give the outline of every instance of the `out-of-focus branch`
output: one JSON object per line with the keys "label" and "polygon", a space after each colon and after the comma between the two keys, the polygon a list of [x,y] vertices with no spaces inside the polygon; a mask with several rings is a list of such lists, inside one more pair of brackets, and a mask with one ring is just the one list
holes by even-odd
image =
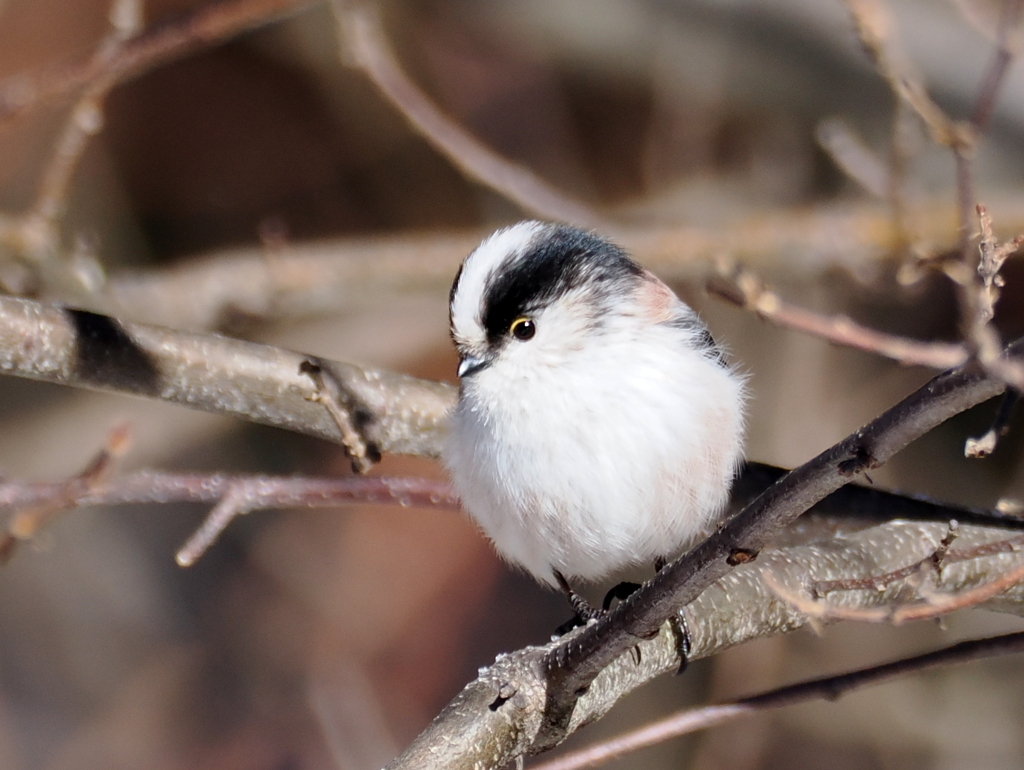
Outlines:
{"label": "out-of-focus branch", "polygon": [[[959,262],[947,261],[942,267],[957,286],[963,339],[971,354],[993,373],[1019,390],[1024,388],[1024,366],[1001,358],[1002,343],[991,321],[990,304],[986,301],[991,295],[978,271],[985,268],[971,248],[975,212],[979,205],[975,188],[973,155],[978,142],[987,127],[998,93],[1015,52],[1015,40],[1024,12],[1024,0],[1007,0],[1002,5],[1002,13],[997,32],[997,49],[992,63],[984,77],[968,121],[953,121],[936,105],[900,48],[893,32],[895,25],[882,0],[847,0],[860,38],[880,73],[887,81],[895,94],[915,109],[927,126],[934,141],[952,152],[956,165],[957,197],[960,225]],[[979,210],[983,231],[985,226],[984,214]]]}
{"label": "out-of-focus branch", "polygon": [[[302,370],[313,359],[298,353],[214,335],[199,335],[128,323],[90,312],[51,307],[27,300],[0,296],[0,373],[75,386],[138,395],[286,428],[343,444],[338,426],[324,406],[309,400],[316,396],[316,386]],[[343,391],[352,422],[379,451],[437,456],[447,413],[454,401],[454,389],[447,385],[343,363],[316,359]]]}
{"label": "out-of-focus branch", "polygon": [[560,220],[584,227],[600,227],[608,232],[608,226],[597,213],[581,202],[554,188],[531,171],[506,159],[492,150],[443,113],[405,73],[389,45],[381,24],[377,5],[363,2],[353,3],[346,0],[331,0],[337,18],[343,58],[360,68],[419,133],[466,174],[505,196],[532,214],[549,219]]}
{"label": "out-of-focus branch", "polygon": [[111,431],[106,444],[86,466],[82,471],[68,480],[50,485],[48,495],[16,501],[10,506],[16,509],[4,532],[0,533],[0,564],[7,562],[14,553],[19,543],[31,539],[60,513],[80,505],[80,500],[92,493],[101,485],[108,474],[114,460],[126,451],[130,443],[130,434],[127,426],[120,426]]}
{"label": "out-of-focus branch", "polygon": [[219,2],[205,4],[173,21],[134,35],[112,56],[101,48],[85,63],[34,75],[18,75],[0,83],[0,126],[45,102],[66,95],[97,81],[104,81],[110,84],[123,82],[159,65],[201,48],[209,46],[251,29],[267,24],[305,5],[311,5],[314,0],[223,0]]}
{"label": "out-of-focus branch", "polygon": [[[449,231],[432,233],[351,238],[315,244],[291,244],[272,255],[260,248],[231,251],[192,260],[164,270],[111,275],[94,309],[131,320],[193,330],[216,328],[227,318],[242,316],[257,318],[299,317],[334,312],[368,302],[378,302],[399,292],[425,290],[445,293],[460,263],[486,233],[482,231]],[[716,257],[725,254],[767,274],[778,275],[794,270],[802,281],[812,282],[836,268],[854,271],[892,258],[901,237],[884,205],[862,202],[795,210],[783,209],[727,222],[718,227],[619,227],[616,239],[641,262],[668,281],[704,281]],[[936,244],[956,243],[955,219],[949,206],[936,203],[921,208],[919,233],[923,239]],[[1008,229],[1024,230],[1024,201],[1014,195],[991,201],[987,209]]]}
{"label": "out-of-focus branch", "polygon": [[460,503],[446,482],[419,478],[360,477],[330,478],[255,476],[222,474],[180,474],[146,471],[111,477],[106,475],[112,450],[106,449],[100,456],[106,460],[101,464],[94,460],[84,472],[65,482],[0,482],[0,508],[12,508],[18,511],[9,526],[7,536],[0,536],[0,561],[8,558],[15,542],[33,537],[52,512],[83,506],[181,502],[216,503],[206,523],[178,554],[177,559],[182,566],[190,566],[210,545],[234,516],[257,510],[288,508],[311,509],[336,507],[352,504],[365,504],[457,510]]}
{"label": "out-of-focus branch", "polygon": [[997,28],[997,44],[992,63],[985,75],[976,98],[970,118],[970,124],[980,131],[988,125],[994,108],[996,99],[1010,65],[1018,53],[1020,27],[1024,4],[1021,0],[1005,0],[1001,4],[1000,18]]}
{"label": "out-of-focus branch", "polygon": [[740,269],[729,275],[722,274],[711,279],[706,286],[709,293],[755,313],[763,319],[782,327],[793,329],[814,335],[834,343],[881,355],[904,364],[946,369],[962,365],[970,358],[967,348],[964,344],[937,342],[923,342],[867,328],[844,316],[827,316],[787,303],[774,292],[766,288],[761,280],[750,271]]}
{"label": "out-of-focus branch", "polygon": [[954,665],[999,656],[1024,652],[1024,631],[992,637],[964,641],[942,649],[866,668],[789,685],[726,703],[681,711],[629,732],[545,762],[531,764],[531,770],[579,770],[600,765],[617,757],[678,737],[729,722],[746,715],[818,699],[832,701],[851,691],[942,666]]}
{"label": "out-of-focus branch", "polygon": [[107,281],[102,311],[132,320],[188,330],[216,329],[233,316],[267,319],[308,317],[350,309],[366,302],[378,303],[401,292],[424,290],[445,294],[462,259],[476,246],[484,232],[448,232],[347,238],[323,243],[289,244],[273,254],[260,247],[222,252],[188,261],[163,270],[115,274]]}
{"label": "out-of-focus branch", "polygon": [[[87,295],[96,289],[103,271],[97,262],[79,255],[81,264],[73,265],[64,257],[61,245],[60,221],[63,215],[71,182],[88,142],[102,128],[104,101],[117,80],[109,73],[103,73],[87,84],[72,108],[41,177],[35,201],[26,212],[16,215],[0,215],[0,241],[40,273],[41,283],[52,289],[59,284],[71,295]],[[109,61],[117,56],[129,38],[138,32],[142,24],[141,0],[113,0],[108,14],[111,28],[97,49],[97,61]],[[26,287],[16,285],[6,286],[0,280],[0,286],[14,293],[23,293]]]}
{"label": "out-of-focus branch", "polygon": [[879,73],[887,82],[894,93],[916,112],[928,129],[934,141],[942,146],[951,147],[955,144],[964,141],[963,128],[950,118],[931,98],[921,78],[898,43],[893,32],[895,24],[883,0],[846,0],[860,40]]}
{"label": "out-of-focus branch", "polygon": [[818,143],[849,178],[857,182],[865,191],[878,198],[885,198],[890,192],[890,173],[881,159],[865,144],[863,140],[845,120],[838,118],[829,118],[819,123],[815,131],[815,138]]}

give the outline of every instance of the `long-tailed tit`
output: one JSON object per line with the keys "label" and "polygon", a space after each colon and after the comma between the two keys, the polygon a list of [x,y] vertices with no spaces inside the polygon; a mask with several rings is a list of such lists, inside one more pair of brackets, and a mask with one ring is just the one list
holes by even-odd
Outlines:
{"label": "long-tailed tit", "polygon": [[607,240],[571,227],[530,221],[499,230],[482,242],[465,260],[450,290],[450,328],[459,356],[460,393],[443,458],[464,505],[503,557],[544,583],[568,588],[566,580],[598,581],[623,567],[674,557],[708,531],[724,507],[742,452],[744,380],[727,362],[700,319],[666,285]]}

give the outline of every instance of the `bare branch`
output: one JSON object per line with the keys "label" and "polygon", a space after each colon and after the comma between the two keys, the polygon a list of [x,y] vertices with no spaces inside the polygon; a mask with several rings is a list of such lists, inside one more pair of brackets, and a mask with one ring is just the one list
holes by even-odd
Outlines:
{"label": "bare branch", "polygon": [[916,112],[925,124],[935,142],[946,147],[952,147],[966,140],[963,129],[946,115],[944,111],[932,100],[918,74],[903,51],[897,44],[894,33],[895,23],[882,0],[845,0],[850,11],[857,31],[867,53],[894,93]]}
{"label": "bare branch", "polygon": [[0,506],[21,509],[12,519],[7,533],[0,537],[0,563],[9,559],[17,542],[30,538],[59,511],[83,506],[183,502],[216,502],[215,506],[201,527],[178,552],[176,559],[180,566],[191,566],[210,546],[235,516],[256,510],[278,508],[331,508],[351,504],[368,504],[459,510],[459,502],[447,483],[418,478],[329,478],[250,476],[220,474],[176,474],[147,471],[109,478],[106,473],[114,453],[123,452],[126,442],[115,431],[108,446],[82,473],[67,481],[46,483],[0,482]]}
{"label": "bare branch", "polygon": [[980,290],[981,295],[978,312],[981,320],[986,323],[991,322],[995,314],[995,307],[1000,295],[1000,290],[1004,285],[1000,272],[1006,260],[1018,251],[1024,242],[1024,235],[1019,235],[1006,243],[999,243],[992,230],[992,220],[984,206],[979,203],[976,207],[980,228],[979,251],[980,255],[977,271],[982,283]]}
{"label": "bare branch", "polygon": [[937,342],[923,342],[870,329],[844,316],[826,316],[786,303],[775,293],[767,289],[761,280],[749,270],[737,269],[730,275],[721,274],[710,279],[705,288],[709,293],[755,313],[763,319],[785,328],[793,329],[826,339],[831,342],[884,356],[905,365],[916,365],[944,369],[963,365],[969,358],[967,348],[960,344]]}
{"label": "bare branch", "polygon": [[870,150],[847,122],[839,118],[830,118],[820,122],[815,131],[815,138],[820,146],[830,155],[840,169],[851,179],[856,182],[866,191],[878,198],[885,198],[890,192],[890,173],[880,158]]}
{"label": "bare branch", "polygon": [[[97,78],[88,84],[72,108],[42,175],[35,201],[26,212],[15,216],[0,216],[0,241],[9,246],[16,255],[45,274],[44,283],[65,282],[74,294],[90,293],[96,289],[95,278],[103,274],[99,266],[93,259],[85,270],[85,264],[69,267],[68,260],[62,259],[60,225],[72,179],[90,139],[102,129],[104,100],[117,81],[108,74]],[[108,61],[121,51],[126,40],[140,29],[142,21],[141,0],[113,0],[109,13],[111,29],[98,47],[96,57]],[[4,287],[14,291],[20,287]]]}
{"label": "bare branch", "polygon": [[592,746],[568,753],[556,759],[531,765],[531,770],[579,770],[600,765],[615,758],[671,739],[719,725],[750,714],[819,699],[832,701],[851,691],[942,666],[955,665],[1024,651],[1024,631],[992,637],[965,641],[927,653],[836,675],[814,679],[778,688],[723,704],[684,710]]}
{"label": "bare branch", "polygon": [[[398,477],[374,477],[318,478],[314,477],[185,473],[181,474],[152,471],[139,471],[102,480],[76,494],[74,504],[78,506],[184,502],[215,503],[230,492],[245,499],[248,510],[288,508],[330,508],[350,504],[367,504],[459,510],[459,503],[448,483],[429,479]],[[62,495],[67,482],[30,482],[0,481],[0,507],[15,508],[48,504]]]}
{"label": "bare branch", "polygon": [[249,512],[244,496],[236,487],[230,487],[221,499],[210,512],[202,524],[179,550],[174,558],[180,567],[191,567],[214,542],[235,517]]}
{"label": "bare branch", "polygon": [[1010,64],[1018,52],[1019,40],[1018,35],[1024,3],[1020,0],[1005,0],[1001,5],[1001,16],[997,30],[997,47],[993,62],[985,76],[974,105],[970,119],[971,124],[978,130],[983,130],[988,124],[995,105],[995,101]]}
{"label": "bare branch", "polygon": [[[108,279],[98,309],[132,320],[191,330],[217,328],[224,318],[238,313],[257,318],[306,317],[378,301],[397,292],[447,290],[462,258],[478,244],[483,231],[451,231],[436,233],[347,238],[319,244],[292,244],[268,257],[266,249],[245,249],[219,253],[162,270],[115,274]],[[617,240],[639,260],[667,281],[703,281],[715,256],[725,253],[755,268],[768,265],[784,270],[799,266],[801,280],[812,281],[834,268],[853,270],[888,259],[902,239],[885,206],[863,202],[826,205],[796,211],[789,209],[736,218],[717,227],[619,227]],[[956,243],[948,206],[934,203],[920,208],[920,238],[936,244]],[[1024,201],[1012,196],[990,202],[989,208],[1008,229],[1024,230]]]}
{"label": "bare branch", "polygon": [[[836,540],[766,551],[755,561],[741,565],[713,584],[684,610],[693,642],[691,659],[704,658],[755,638],[791,631],[808,623],[808,617],[773,595],[763,577],[768,572],[791,591],[821,580],[864,577],[887,572],[911,559],[928,557],[947,528],[943,525],[892,522]],[[395,770],[418,768],[500,768],[516,756],[543,751],[557,743],[540,717],[550,700],[550,671],[541,661],[561,645],[579,644],[594,626],[541,648],[529,648],[501,657],[457,697],[389,768]],[[653,639],[632,638],[630,647],[601,672],[579,698],[563,736],[603,716],[619,698],[654,677],[678,669],[677,644],[667,622]],[[1004,571],[1020,564],[1021,554],[1001,553],[944,568],[940,589],[955,594],[986,582],[994,571]],[[916,588],[905,581],[880,590],[853,591],[835,598],[836,605],[852,608],[888,607]],[[985,607],[1024,614],[1024,586],[1017,584]],[[970,549],[999,539],[997,532],[975,527],[961,527],[960,540]]]}
{"label": "bare branch", "polygon": [[53,521],[59,513],[78,506],[81,498],[95,491],[102,483],[115,460],[126,452],[130,444],[130,434],[128,426],[122,424],[111,431],[106,444],[79,474],[63,482],[52,485],[51,494],[45,498],[13,505],[17,510],[8,523],[6,530],[0,536],[0,564],[6,563],[13,555],[19,543],[33,538],[43,528]]}
{"label": "bare branch", "polygon": [[[286,428],[342,444],[339,428],[326,409],[308,399],[316,396],[315,387],[301,369],[310,357],[276,348],[213,335],[197,335],[129,323],[85,311],[53,308],[30,301],[0,296],[0,373],[76,386],[143,396]],[[454,402],[455,392],[451,386],[343,363],[318,360],[349,396],[350,418],[381,451],[437,456],[448,410]]]}
{"label": "bare branch", "polygon": [[331,1],[337,18],[343,58],[360,68],[420,134],[468,176],[499,192],[527,211],[541,217],[569,222],[578,226],[610,229],[601,217],[586,205],[557,190],[531,171],[499,155],[445,115],[405,73],[389,45],[380,21],[377,4]]}
{"label": "bare branch", "polygon": [[[957,610],[964,609],[982,604],[1024,580],[1024,563],[979,586],[954,594],[925,590],[923,586],[918,591],[924,602],[900,604],[870,609],[842,607],[825,600],[817,600],[788,589],[780,584],[770,573],[765,573],[765,580],[772,592],[802,613],[818,621],[832,621],[839,620],[899,624],[910,621],[936,618]],[[921,574],[920,570],[914,570],[909,576]]]}
{"label": "bare branch", "polygon": [[343,384],[334,377],[329,366],[322,365],[318,360],[307,358],[300,367],[300,371],[311,379],[315,387],[315,391],[310,400],[325,407],[338,429],[347,454],[351,460],[353,471],[358,474],[365,474],[375,463],[380,461],[380,453],[377,447],[360,432],[356,425],[356,417],[359,413],[358,401],[347,392]]}
{"label": "bare branch", "polygon": [[99,80],[114,84],[131,79],[161,64],[270,22],[305,5],[311,5],[313,0],[224,0],[204,5],[172,22],[132,36],[113,56],[100,48],[87,62],[59,70],[33,75],[18,75],[0,83],[0,126],[45,102],[64,96]]}

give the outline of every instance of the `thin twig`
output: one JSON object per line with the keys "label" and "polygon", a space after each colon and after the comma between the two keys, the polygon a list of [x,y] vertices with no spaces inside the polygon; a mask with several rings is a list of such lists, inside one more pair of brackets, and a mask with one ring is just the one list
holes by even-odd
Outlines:
{"label": "thin twig", "polygon": [[316,390],[308,397],[310,401],[323,405],[338,428],[342,442],[351,461],[354,472],[361,475],[369,471],[372,466],[381,459],[380,453],[376,446],[356,428],[358,415],[354,413],[353,399],[345,393],[341,382],[331,374],[329,367],[322,366],[316,359],[309,357],[300,364],[300,372],[309,377]]}
{"label": "thin twig", "polygon": [[[813,599],[821,599],[825,594],[835,591],[869,590],[878,591],[895,582],[909,578],[928,569],[933,569],[941,576],[942,564],[951,563],[988,554],[973,554],[965,557],[956,552],[950,553],[950,546],[958,535],[959,525],[957,521],[953,520],[949,522],[947,531],[933,553],[909,565],[878,576],[869,576],[864,578],[818,581],[812,584],[810,589]],[[1020,540],[1019,537],[1009,540]]]}
{"label": "thin twig", "polygon": [[[92,259],[86,270],[82,261],[72,266],[73,278],[68,282],[68,260],[59,259],[62,252],[60,227],[73,177],[90,139],[102,130],[104,101],[116,82],[113,76],[105,74],[90,82],[71,109],[42,174],[35,199],[27,211],[18,215],[4,215],[0,224],[0,239],[19,257],[44,272],[41,283],[64,282],[73,291],[91,293],[98,289],[96,277],[102,275],[102,268]],[[98,46],[96,56],[98,60],[108,61],[116,57],[130,37],[138,32],[142,24],[141,0],[113,0],[108,15],[112,28]]]}
{"label": "thin twig", "polygon": [[1010,65],[1017,54],[1018,41],[1014,35],[1018,31],[1024,9],[1024,0],[1004,0],[1001,4],[1001,15],[997,30],[997,47],[992,64],[985,75],[971,114],[970,123],[980,130],[988,125],[995,105],[996,99]]}
{"label": "thin twig", "polygon": [[764,576],[766,583],[775,595],[809,617],[821,621],[832,621],[839,620],[899,624],[915,620],[931,619],[984,603],[1016,584],[1024,580],[1024,563],[980,586],[955,594],[940,593],[921,586],[916,591],[925,601],[917,603],[868,609],[843,607],[827,601],[801,595],[785,587],[768,572]]}
{"label": "thin twig", "polygon": [[0,127],[43,103],[68,94],[100,79],[122,83],[164,63],[201,48],[208,47],[248,30],[267,24],[306,5],[312,5],[315,0],[223,0],[219,2],[205,4],[173,21],[145,31],[130,38],[112,57],[100,49],[85,63],[34,75],[17,75],[0,83]]}
{"label": "thin twig", "polygon": [[1001,341],[986,312],[985,292],[977,274],[978,262],[971,248],[973,215],[976,205],[973,158],[976,146],[990,119],[995,100],[1015,51],[1010,42],[1020,22],[1024,0],[1007,0],[999,29],[996,56],[985,76],[969,121],[953,121],[937,106],[897,43],[893,30],[895,25],[882,0],[846,0],[862,42],[877,68],[895,94],[915,109],[928,128],[934,141],[952,152],[955,162],[959,227],[958,262],[947,261],[941,266],[958,287],[962,335],[971,355],[977,358],[994,374],[1018,389],[1024,388],[1024,367],[1000,359]]}
{"label": "thin twig", "polygon": [[[105,479],[76,494],[75,504],[80,506],[186,502],[215,503],[231,491],[244,495],[249,510],[284,508],[327,508],[350,504],[394,505],[401,507],[423,507],[457,510],[460,503],[447,483],[423,478],[391,477],[353,477],[335,478],[233,474],[173,473],[154,471],[139,471]],[[67,482],[31,482],[1,481],[0,486],[0,507],[19,507],[48,504],[60,496]]]}
{"label": "thin twig", "polygon": [[[108,71],[103,73],[88,84],[75,106],[57,142],[49,164],[43,174],[36,200],[30,211],[50,222],[58,220],[62,214],[69,184],[87,143],[103,126],[103,103],[107,95],[117,82],[113,74]],[[113,0],[108,16],[112,28],[101,42],[95,55],[98,62],[110,62],[122,51],[127,41],[142,30],[142,0]]]}
{"label": "thin twig", "polygon": [[[961,234],[960,261],[967,276],[951,275],[958,286],[961,309],[961,324],[966,343],[972,348],[972,352],[991,372],[1019,390],[1024,389],[1024,368],[998,360],[1002,345],[999,335],[991,323],[996,295],[991,291],[998,272],[985,262],[984,246],[991,241],[991,224],[976,198],[973,162],[974,150],[990,119],[997,95],[1005,79],[1014,51],[1009,43],[1020,22],[1024,0],[1006,0],[998,31],[997,52],[984,78],[962,141],[949,144],[955,158]],[[971,248],[972,219],[975,212],[979,217],[982,234],[982,248],[977,258]],[[948,272],[956,265],[947,265]]]}
{"label": "thin twig", "polygon": [[684,710],[647,724],[640,728],[548,761],[530,765],[530,770],[579,770],[600,765],[615,758],[671,739],[719,725],[747,715],[817,699],[833,701],[851,691],[942,666],[955,665],[1024,651],[1024,631],[993,637],[964,641],[942,649],[841,674],[814,679],[778,688],[723,704]]}
{"label": "thin twig", "polygon": [[0,507],[20,509],[12,519],[8,532],[0,537],[0,563],[9,559],[17,542],[29,538],[60,511],[86,506],[184,502],[216,502],[205,522],[179,551],[175,559],[182,566],[191,566],[210,546],[235,516],[257,510],[289,508],[309,509],[330,508],[354,504],[367,504],[454,510],[459,510],[459,501],[447,483],[428,479],[376,477],[364,478],[330,478],[255,476],[221,474],[179,474],[144,471],[108,478],[107,471],[115,452],[123,452],[126,442],[119,433],[114,433],[107,448],[96,457],[82,473],[65,482],[33,483],[0,481]]}
{"label": "thin twig", "polygon": [[191,567],[215,541],[236,516],[248,513],[251,509],[247,507],[244,494],[235,487],[230,487],[221,499],[210,512],[202,524],[179,550],[174,558],[180,567]]}
{"label": "thin twig", "polygon": [[914,69],[909,59],[898,45],[894,33],[895,23],[882,0],[846,0],[859,37],[867,53],[894,93],[916,112],[928,129],[934,141],[942,146],[951,147],[964,141],[962,128],[951,119],[931,98],[919,75]]}
{"label": "thin twig", "polygon": [[844,316],[827,316],[786,303],[775,293],[766,288],[759,278],[748,270],[736,270],[729,276],[719,275],[710,279],[706,285],[707,291],[713,295],[756,313],[761,318],[777,325],[811,334],[837,344],[881,355],[905,365],[917,365],[940,369],[947,369],[962,365],[969,358],[967,348],[961,344],[937,342],[923,342],[867,328]]}
{"label": "thin twig", "polygon": [[119,425],[109,433],[106,444],[89,462],[82,471],[66,481],[53,485],[49,496],[28,503],[14,504],[15,511],[4,532],[0,534],[0,564],[6,563],[13,555],[19,543],[32,539],[42,529],[47,526],[61,513],[78,506],[80,500],[101,486],[114,461],[126,452],[131,443],[130,430],[127,425]]}
{"label": "thin twig", "polygon": [[865,144],[863,140],[845,120],[833,117],[821,121],[816,127],[815,138],[820,147],[828,153],[839,168],[850,178],[875,197],[884,198],[890,193],[890,174],[881,159]]}
{"label": "thin twig", "polygon": [[586,227],[609,229],[601,216],[583,203],[556,189],[532,172],[499,155],[443,113],[405,73],[389,45],[381,24],[377,5],[363,2],[351,3],[344,0],[331,0],[336,15],[344,60],[360,68],[417,131],[467,175],[504,195],[527,211],[545,218],[559,220]]}

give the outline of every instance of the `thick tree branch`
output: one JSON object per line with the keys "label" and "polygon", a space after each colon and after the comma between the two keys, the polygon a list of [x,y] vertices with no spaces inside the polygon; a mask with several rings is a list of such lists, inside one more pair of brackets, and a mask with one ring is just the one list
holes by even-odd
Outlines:
{"label": "thick tree branch", "polygon": [[934,668],[981,660],[986,658],[1024,652],[1024,631],[997,636],[964,641],[939,650],[849,672],[805,681],[771,690],[730,702],[681,711],[619,736],[540,764],[531,764],[531,770],[579,770],[600,765],[619,756],[678,737],[722,724],[754,713],[818,699],[832,701],[849,692]]}
{"label": "thick tree branch", "polygon": [[[389,770],[500,768],[516,757],[550,748],[574,730],[603,716],[620,697],[657,676],[678,669],[675,637],[666,622],[652,640],[633,639],[630,648],[602,671],[579,699],[567,727],[554,739],[541,718],[552,687],[544,660],[566,642],[560,640],[539,648],[528,648],[502,656],[452,702],[397,760],[388,765]],[[763,552],[759,560],[741,565],[713,584],[685,609],[693,643],[691,659],[707,657],[756,638],[792,631],[809,622],[798,609],[776,597],[763,578],[769,572],[777,582],[799,592],[821,580],[867,577],[888,572],[932,553],[946,532],[946,525],[892,522],[836,540]],[[1020,565],[1024,554],[1007,552],[949,566],[935,588],[949,594],[969,590]],[[834,598],[837,605],[849,608],[887,607],[917,596],[918,586],[911,580],[894,582],[881,591],[871,589],[848,592]],[[1017,584],[983,607],[1024,615],[1024,585]],[[958,541],[969,548],[1000,539],[1000,533],[982,528],[964,527]],[[577,631],[573,641],[593,631],[593,627]]]}
{"label": "thick tree branch", "polygon": [[[80,387],[138,395],[281,427],[343,444],[340,429],[328,410],[314,400],[317,387],[302,370],[314,358],[282,349],[208,334],[198,335],[119,321],[90,312],[49,307],[32,301],[0,296],[0,373]],[[437,456],[446,415],[454,400],[454,387],[344,363],[315,359],[344,391],[351,421],[379,451]]]}

